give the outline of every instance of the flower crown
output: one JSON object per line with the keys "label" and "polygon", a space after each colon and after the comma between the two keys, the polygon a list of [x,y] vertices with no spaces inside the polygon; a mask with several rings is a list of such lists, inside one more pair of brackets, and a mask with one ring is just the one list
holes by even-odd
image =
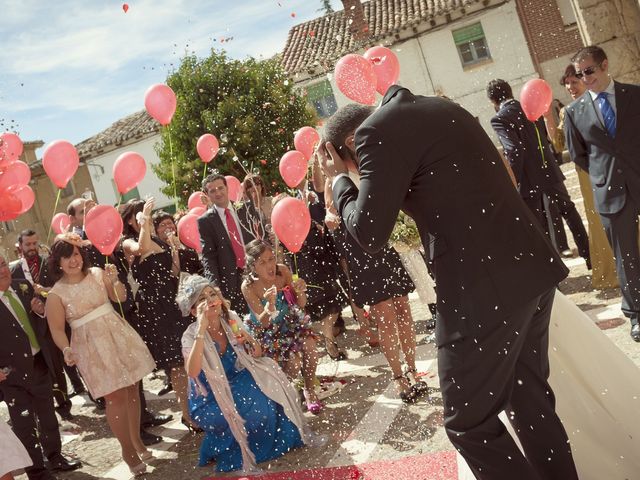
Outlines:
{"label": "flower crown", "polygon": [[71,232],[65,232],[56,236],[55,241],[63,241],[76,247],[81,248],[91,245],[91,242],[88,240],[83,240],[77,233]]}

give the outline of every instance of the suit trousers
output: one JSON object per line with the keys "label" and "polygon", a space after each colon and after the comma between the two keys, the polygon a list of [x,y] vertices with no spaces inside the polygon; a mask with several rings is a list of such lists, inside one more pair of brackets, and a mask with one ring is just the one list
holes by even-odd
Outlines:
{"label": "suit trousers", "polygon": [[[34,373],[33,378],[26,387],[10,385],[2,387],[12,424],[13,431],[21,441],[28,452],[33,464],[25,469],[29,480],[38,480],[42,478],[50,478],[43,463],[43,450],[45,456],[49,457],[53,454],[61,452],[61,441],[58,422],[54,410],[51,377],[42,353],[37,353],[34,358]],[[19,375],[17,371],[12,375]]]}
{"label": "suit trousers", "polygon": [[622,295],[622,310],[627,317],[629,317],[632,325],[638,324],[640,315],[640,255],[638,225],[638,216],[640,212],[640,204],[627,192],[625,204],[621,210],[614,214],[600,214],[601,220],[614,255],[617,275]]}
{"label": "suit trousers", "polygon": [[[464,458],[478,480],[578,480],[567,435],[555,411],[555,398],[549,383],[548,330],[555,288],[506,315],[497,313],[493,318],[468,318],[469,334],[462,339],[441,346],[438,350],[438,366],[444,405],[445,429],[451,441]],[[497,415],[505,410],[525,452],[524,456]]]}
{"label": "suit trousers", "polygon": [[566,245],[566,237],[562,223],[562,219],[558,216],[558,212],[564,218],[578,248],[579,255],[588,261],[589,257],[589,246],[588,235],[583,223],[582,219],[575,206],[563,182],[559,182],[547,188],[543,192],[548,199],[550,204],[550,221],[554,233],[556,246],[560,249],[563,247],[562,242],[562,236]]}

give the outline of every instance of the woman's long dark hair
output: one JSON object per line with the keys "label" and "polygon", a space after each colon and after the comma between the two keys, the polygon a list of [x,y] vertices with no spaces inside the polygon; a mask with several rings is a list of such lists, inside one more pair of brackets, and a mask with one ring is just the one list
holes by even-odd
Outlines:
{"label": "woman's long dark hair", "polygon": [[[256,239],[247,244],[246,249],[246,258],[244,278],[249,285],[256,280],[255,273],[255,264],[259,257],[267,250],[274,250],[272,245],[266,241],[258,239]],[[281,273],[276,264],[276,275],[281,275]]]}
{"label": "woman's long dark hair", "polygon": [[119,212],[123,221],[123,238],[132,238],[136,239],[138,236],[138,232],[129,224],[129,220],[136,217],[137,213],[142,212],[145,202],[141,200],[132,199],[127,202],[119,207]]}
{"label": "woman's long dark hair", "polygon": [[62,278],[63,274],[60,264],[61,258],[70,258],[74,252],[75,247],[79,250],[83,262],[82,271],[86,275],[90,266],[91,266],[86,252],[84,248],[77,247],[63,240],[56,240],[51,247],[47,265],[49,273],[54,281],[55,283]]}

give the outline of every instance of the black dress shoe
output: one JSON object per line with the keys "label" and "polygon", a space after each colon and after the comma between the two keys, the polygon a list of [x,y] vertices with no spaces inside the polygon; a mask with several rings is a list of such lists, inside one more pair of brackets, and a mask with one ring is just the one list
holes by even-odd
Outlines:
{"label": "black dress shoe", "polygon": [[73,415],[71,413],[71,402],[69,401],[64,405],[56,407],[55,406],[55,410],[58,414],[63,420],[70,421],[74,419]]}
{"label": "black dress shoe", "polygon": [[169,414],[154,414],[149,412],[149,413],[143,415],[141,422],[141,427],[146,428],[153,427],[165,424],[173,419],[173,415]]}
{"label": "black dress shoe", "polygon": [[82,463],[78,460],[65,458],[61,453],[55,453],[49,457],[47,462],[45,462],[46,467],[51,471],[55,472],[58,471],[72,471],[77,469],[81,467]]}
{"label": "black dress shoe", "polygon": [[105,410],[106,406],[105,401],[103,397],[95,399],[93,399],[93,400],[97,409],[100,410]]}
{"label": "black dress shoe", "polygon": [[632,338],[635,342],[640,342],[640,324],[634,324],[636,325],[632,325],[630,334]]}
{"label": "black dress shoe", "polygon": [[166,395],[168,393],[174,390],[171,382],[168,382],[158,393],[157,395],[160,396]]}
{"label": "black dress shoe", "polygon": [[81,388],[83,389],[76,390],[69,394],[69,398],[72,398],[79,395],[86,393],[86,389],[85,388]]}
{"label": "black dress shoe", "polygon": [[145,446],[149,446],[157,444],[162,442],[163,441],[162,437],[158,436],[146,431],[142,428],[140,434],[142,442]]}

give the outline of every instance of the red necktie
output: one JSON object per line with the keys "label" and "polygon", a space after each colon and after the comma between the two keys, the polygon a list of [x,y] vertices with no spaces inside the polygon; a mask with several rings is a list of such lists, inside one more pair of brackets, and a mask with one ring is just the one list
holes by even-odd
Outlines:
{"label": "red necktie", "polygon": [[238,268],[244,268],[245,264],[245,256],[244,249],[241,242],[241,238],[235,221],[229,209],[227,207],[225,210],[225,215],[227,227],[233,251],[236,257],[236,264]]}
{"label": "red necktie", "polygon": [[34,284],[39,282],[39,273],[40,267],[39,262],[40,258],[39,257],[35,257],[30,260],[27,261],[31,276]]}

